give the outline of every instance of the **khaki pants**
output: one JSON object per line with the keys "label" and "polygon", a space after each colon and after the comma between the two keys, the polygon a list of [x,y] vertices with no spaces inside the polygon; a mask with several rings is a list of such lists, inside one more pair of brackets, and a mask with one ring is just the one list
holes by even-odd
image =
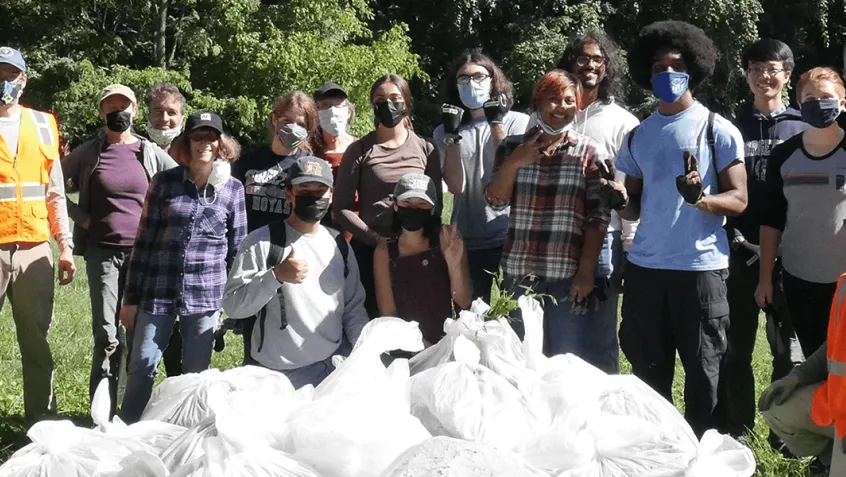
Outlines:
{"label": "khaki pants", "polygon": [[779,406],[775,406],[763,413],[763,417],[774,433],[780,437],[788,448],[796,455],[802,457],[823,455],[833,445],[830,474],[831,477],[839,477],[846,476],[846,456],[839,441],[835,441],[835,433],[834,426],[822,427],[815,424],[811,417],[811,406],[814,393],[821,385],[816,384],[808,387],[801,388],[783,404]]}
{"label": "khaki pants", "polygon": [[0,307],[8,296],[10,302],[22,359],[25,416],[28,421],[32,422],[56,413],[56,404],[53,392],[53,361],[47,337],[52,318],[54,294],[54,276],[52,252],[47,242],[36,245],[0,244]]}

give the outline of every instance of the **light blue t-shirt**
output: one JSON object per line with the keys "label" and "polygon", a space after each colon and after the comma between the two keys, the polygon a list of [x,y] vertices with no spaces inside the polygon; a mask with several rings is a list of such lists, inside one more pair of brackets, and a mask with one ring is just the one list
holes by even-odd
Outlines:
{"label": "light blue t-shirt", "polygon": [[724,218],[706,213],[684,202],[676,187],[676,177],[684,174],[683,154],[686,149],[698,157],[698,165],[706,194],[716,194],[718,190],[718,173],[735,161],[744,159],[744,142],[738,129],[723,117],[716,115],[714,123],[716,161],[712,160],[706,135],[709,110],[697,101],[693,106],[673,116],[664,116],[657,112],[648,117],[635,132],[630,151],[627,137],[617,156],[616,167],[625,174],[643,179],[640,221],[628,258],[634,264],[647,268],[692,271],[720,270],[728,267],[729,246],[723,226]]}

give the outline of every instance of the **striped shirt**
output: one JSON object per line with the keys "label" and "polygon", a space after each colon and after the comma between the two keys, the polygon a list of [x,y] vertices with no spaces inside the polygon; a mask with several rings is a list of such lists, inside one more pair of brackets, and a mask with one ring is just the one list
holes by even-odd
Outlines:
{"label": "striped shirt", "polygon": [[[588,167],[595,160],[598,143],[571,130],[567,138],[551,156],[542,158],[536,163],[518,169],[510,204],[509,230],[500,265],[506,277],[518,279],[531,275],[547,281],[565,280],[575,275],[578,270],[584,238],[584,231],[587,226],[597,226],[605,230],[610,223],[610,209],[602,205],[599,194],[599,178],[597,172]],[[523,135],[507,137],[498,150],[494,166],[495,171],[501,167],[505,159],[524,139]]]}
{"label": "striped shirt", "polygon": [[217,191],[211,186],[199,191],[190,179],[184,166],[157,173],[152,179],[147,194],[136,240],[130,258],[124,303],[128,305],[139,305],[140,309],[150,314],[175,316],[202,313],[220,309],[229,268],[247,232],[247,226],[243,185],[232,177]]}

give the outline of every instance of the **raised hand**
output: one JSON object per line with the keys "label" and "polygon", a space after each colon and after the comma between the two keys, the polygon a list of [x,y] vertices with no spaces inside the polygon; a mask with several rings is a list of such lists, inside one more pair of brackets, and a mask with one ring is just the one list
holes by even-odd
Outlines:
{"label": "raised hand", "polygon": [[458,134],[464,112],[463,108],[444,103],[441,108],[441,113],[445,136],[447,140],[447,144],[455,144],[460,137]]}
{"label": "raised hand", "polygon": [[274,273],[278,281],[284,283],[289,283],[298,284],[303,282],[308,275],[308,263],[304,260],[298,259],[296,255],[296,250],[292,248],[286,259],[274,268]]}
{"label": "raised hand", "polygon": [[505,116],[509,110],[506,95],[500,94],[484,103],[483,106],[486,118],[490,124],[502,124]]}
{"label": "raised hand", "polygon": [[603,204],[613,210],[620,210],[626,207],[628,203],[628,198],[626,190],[623,184],[615,180],[616,171],[612,159],[605,159],[604,161],[596,160],[592,166],[597,170],[600,178],[600,185],[599,194]]}
{"label": "raised hand", "polygon": [[698,204],[704,196],[702,181],[698,168],[698,161],[696,157],[688,151],[684,151],[683,155],[685,175],[676,177],[676,182],[677,188],[680,194],[686,202],[692,205]]}
{"label": "raised hand", "polygon": [[440,247],[444,257],[448,264],[459,264],[463,257],[465,252],[463,240],[460,235],[457,229],[457,224],[450,225],[445,225],[441,227],[440,236]]}
{"label": "raised hand", "polygon": [[507,159],[519,167],[527,166],[536,162],[540,159],[546,146],[542,140],[543,131],[539,127],[534,132],[527,136],[523,143],[515,148]]}

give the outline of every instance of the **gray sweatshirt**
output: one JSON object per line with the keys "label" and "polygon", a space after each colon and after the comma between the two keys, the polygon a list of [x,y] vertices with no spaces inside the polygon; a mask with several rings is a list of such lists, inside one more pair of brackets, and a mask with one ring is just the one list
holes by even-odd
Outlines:
{"label": "gray sweatshirt", "polygon": [[[251,358],[269,369],[284,370],[296,369],[327,359],[337,352],[344,336],[354,345],[368,320],[364,307],[365,293],[360,281],[359,270],[353,253],[348,253],[347,264],[350,273],[344,278],[344,261],[335,239],[338,232],[321,226],[314,234],[302,234],[286,223],[287,244],[284,249],[283,260],[296,248],[297,258],[308,262],[307,278],[300,284],[280,283],[266,263],[270,248],[270,230],[267,226],[257,229],[248,235],[238,252],[229,275],[224,296],[223,307],[229,318],[240,319],[251,317],[267,305],[263,345],[259,351],[261,336],[260,326],[256,325],[253,330]],[[281,286],[288,326],[281,330],[280,306],[277,291]]]}

